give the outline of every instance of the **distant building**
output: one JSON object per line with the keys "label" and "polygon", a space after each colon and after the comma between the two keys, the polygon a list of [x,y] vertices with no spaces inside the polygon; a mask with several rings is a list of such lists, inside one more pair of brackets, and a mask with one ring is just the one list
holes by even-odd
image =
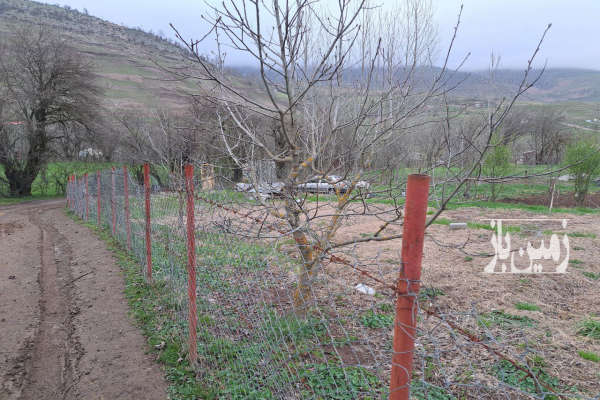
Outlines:
{"label": "distant building", "polygon": [[520,163],[526,165],[536,165],[536,152],[534,151],[528,151],[523,153],[520,159]]}

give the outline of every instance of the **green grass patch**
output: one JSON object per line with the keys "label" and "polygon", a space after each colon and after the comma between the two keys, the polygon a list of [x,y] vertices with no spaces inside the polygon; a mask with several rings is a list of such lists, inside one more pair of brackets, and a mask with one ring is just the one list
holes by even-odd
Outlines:
{"label": "green grass patch", "polygon": [[23,203],[31,201],[40,200],[49,200],[53,199],[64,198],[64,194],[54,194],[52,195],[36,195],[21,197],[0,197],[0,205],[11,205]]}
{"label": "green grass patch", "polygon": [[568,264],[579,265],[583,264],[583,261],[582,261],[578,259],[570,259]]}
{"label": "green grass patch", "polygon": [[478,322],[482,325],[488,328],[496,326],[507,328],[514,327],[531,327],[535,325],[536,321],[526,316],[520,316],[507,313],[502,310],[493,310],[493,311],[486,313],[481,314]]}
{"label": "green grass patch", "polygon": [[593,280],[597,280],[600,279],[600,273],[596,273],[587,271],[582,271],[582,273],[584,276]]}
{"label": "green grass patch", "polygon": [[421,380],[414,379],[411,383],[411,398],[419,400],[453,400],[458,398],[449,393],[444,389],[431,384],[425,381]]}
{"label": "green grass patch", "polygon": [[598,363],[600,362],[600,355],[596,354],[597,353],[582,351],[578,351],[579,356],[584,359],[590,361]]}
{"label": "green grass patch", "polygon": [[[458,209],[468,207],[487,209],[523,210],[541,214],[548,214],[548,207],[539,205],[532,205],[512,203],[477,201],[471,201],[467,202],[450,202],[447,206],[448,210]],[[600,209],[595,208],[576,207],[572,208],[553,208],[551,212],[554,213],[565,213],[578,215],[595,214],[600,213]],[[433,203],[432,206],[436,206]]]}
{"label": "green grass patch", "polygon": [[580,323],[578,326],[577,334],[582,336],[591,337],[589,338],[600,340],[600,321],[595,320],[591,318],[588,318]]}
{"label": "green grass patch", "polygon": [[372,310],[369,310],[361,316],[360,321],[362,325],[372,329],[387,328],[392,327],[394,322],[394,314],[379,313]]}
{"label": "green grass patch", "polygon": [[587,238],[591,238],[595,239],[597,236],[596,234],[592,233],[573,232],[571,233],[567,233],[567,236],[572,237]]}
{"label": "green grass patch", "polygon": [[[492,228],[489,223],[467,222],[467,227],[474,229],[480,229],[492,231],[496,231],[496,228]],[[502,226],[503,232],[511,232],[516,233],[521,231],[521,226],[512,226],[503,224]],[[435,224],[449,226],[452,221],[446,218],[442,217],[438,217],[433,223]]]}
{"label": "green grass patch", "polygon": [[515,308],[519,310],[532,311],[541,311],[541,308],[537,305],[529,303],[522,302],[518,302],[515,304]]}
{"label": "green grass patch", "polygon": [[15,199],[8,197],[8,186],[1,181],[6,178],[2,167],[0,165],[0,196],[0,204],[11,204],[18,203],[22,201],[46,199],[64,196],[68,177],[74,174],[81,176],[86,173],[91,173],[100,170],[109,168],[115,164],[111,163],[95,162],[72,161],[70,162],[57,162],[49,163],[37,176],[32,185],[32,192],[30,197],[26,197]]}
{"label": "green grass patch", "polygon": [[438,288],[428,286],[426,287],[422,287],[419,292],[419,301],[424,301],[431,300],[439,296],[442,296],[446,294],[442,290]]}
{"label": "green grass patch", "polygon": [[[538,383],[525,372],[519,369],[507,360],[500,360],[492,369],[497,378],[506,384],[519,389],[525,392],[536,395],[544,395],[543,399],[554,400],[559,400],[558,396],[548,393],[548,390]],[[539,363],[534,362],[530,369],[532,373],[536,376],[539,382],[557,392],[573,391],[573,388],[563,388],[558,378],[548,375],[543,368],[543,363]]]}
{"label": "green grass patch", "polygon": [[[149,345],[147,351],[156,354],[158,360],[164,367],[166,378],[169,384],[168,391],[169,398],[175,400],[186,400],[215,398],[213,393],[204,385],[196,379],[196,373],[189,363],[185,355],[187,346],[180,333],[185,329],[178,320],[173,319],[173,315],[182,310],[170,300],[171,295],[170,290],[162,281],[149,285],[145,282],[136,259],[126,252],[118,242],[112,238],[106,230],[99,229],[93,224],[83,223],[97,233],[99,237],[107,243],[108,247],[115,255],[118,263],[124,273],[125,281],[125,295],[129,304],[131,312],[145,337]],[[71,213],[68,213],[78,222],[82,222]]]}
{"label": "green grass patch", "polygon": [[384,313],[392,313],[394,310],[394,305],[390,303],[382,303],[377,306],[378,310]]}
{"label": "green grass patch", "polygon": [[[342,368],[334,364],[328,363],[310,364],[300,370],[300,375],[304,383],[311,390],[303,390],[303,398],[320,399],[350,400],[359,398],[364,399],[370,399],[385,398],[386,389],[382,388],[379,384],[379,380],[373,373],[362,367],[348,367]],[[374,392],[373,388],[379,386],[379,389]]]}

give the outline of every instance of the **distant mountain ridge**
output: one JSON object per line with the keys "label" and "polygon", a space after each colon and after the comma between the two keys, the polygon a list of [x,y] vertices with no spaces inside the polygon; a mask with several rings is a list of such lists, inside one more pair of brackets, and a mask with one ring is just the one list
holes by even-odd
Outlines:
{"label": "distant mountain ridge", "polygon": [[[177,108],[186,107],[189,102],[188,94],[197,94],[199,89],[198,81],[176,80],[159,66],[171,67],[185,65],[192,71],[199,66],[189,62],[187,50],[174,41],[140,29],[121,26],[70,8],[40,3],[28,0],[0,0],[0,40],[19,27],[45,25],[67,38],[96,65],[99,85],[104,89],[108,106],[116,108]],[[521,100],[539,102],[600,102],[600,71],[570,68],[547,69],[538,83],[523,96]],[[502,69],[495,72],[492,83],[488,71],[460,72],[447,71],[447,85],[450,87],[460,83],[452,92],[450,96],[461,99],[482,100],[489,96],[510,95],[514,93],[523,76],[523,70]],[[258,84],[252,82],[257,76],[257,68],[237,66],[229,68],[231,81],[241,90],[258,98],[264,96]],[[436,67],[419,67],[416,74],[417,84],[426,85],[440,70]],[[350,79],[360,77],[360,70],[346,71]],[[531,71],[531,78],[537,75],[537,71]]]}
{"label": "distant mountain ridge", "polygon": [[[523,99],[534,101],[547,102],[575,101],[590,102],[600,101],[600,71],[570,68],[545,69],[540,78],[530,90],[524,95]],[[479,93],[485,93],[487,87],[497,87],[504,94],[514,93],[524,76],[524,70],[508,69],[501,69],[494,72],[492,81],[489,71],[460,72],[466,78],[464,84],[457,88],[455,95],[467,97]],[[542,70],[532,70],[527,80],[531,81],[537,77]]]}
{"label": "distant mountain ridge", "polygon": [[[521,99],[538,102],[560,102],[567,101],[600,102],[600,71],[571,68],[558,68],[544,70],[541,77],[525,94]],[[489,71],[472,71],[471,72],[446,70],[443,80],[448,88],[452,87],[451,97],[463,99],[484,99],[488,96],[510,96],[515,93],[524,76],[524,70],[508,69],[495,70],[492,78]],[[442,70],[438,67],[419,67],[414,71],[415,85],[424,87],[431,82]],[[257,68],[245,66],[231,67],[231,71],[251,79],[256,79],[258,72]],[[361,71],[357,69],[349,69],[344,71],[344,79],[350,84],[361,78]],[[531,70],[528,77],[528,82],[532,81],[540,75],[541,70]],[[401,80],[406,72],[400,69],[395,76]],[[378,72],[374,72],[375,84],[371,87],[377,87]],[[275,74],[269,78],[278,79]]]}

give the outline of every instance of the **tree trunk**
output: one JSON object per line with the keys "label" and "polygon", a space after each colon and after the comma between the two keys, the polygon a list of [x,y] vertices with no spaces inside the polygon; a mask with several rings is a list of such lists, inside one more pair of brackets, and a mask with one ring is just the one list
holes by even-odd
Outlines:
{"label": "tree trunk", "polygon": [[298,285],[294,294],[294,305],[302,309],[310,304],[311,292],[313,281],[316,276],[318,268],[317,252],[307,239],[305,234],[297,229],[293,234],[294,239],[302,257],[302,265],[301,263],[298,279]]}
{"label": "tree trunk", "polygon": [[9,166],[5,166],[5,174],[9,184],[10,196],[14,197],[18,197],[31,196],[31,192],[32,184],[35,179],[37,175],[37,169],[35,172],[28,168],[27,167],[23,170],[15,169]]}

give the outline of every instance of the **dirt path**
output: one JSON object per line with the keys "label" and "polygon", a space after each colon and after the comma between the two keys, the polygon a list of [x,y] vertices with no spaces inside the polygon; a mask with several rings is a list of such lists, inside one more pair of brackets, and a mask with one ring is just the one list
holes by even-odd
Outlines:
{"label": "dirt path", "polygon": [[106,246],[87,229],[71,221],[63,212],[64,200],[58,200],[0,208],[0,399],[166,399],[166,385],[162,373],[150,356],[144,353],[145,341],[128,315],[128,307],[123,294],[124,284],[119,270]]}

